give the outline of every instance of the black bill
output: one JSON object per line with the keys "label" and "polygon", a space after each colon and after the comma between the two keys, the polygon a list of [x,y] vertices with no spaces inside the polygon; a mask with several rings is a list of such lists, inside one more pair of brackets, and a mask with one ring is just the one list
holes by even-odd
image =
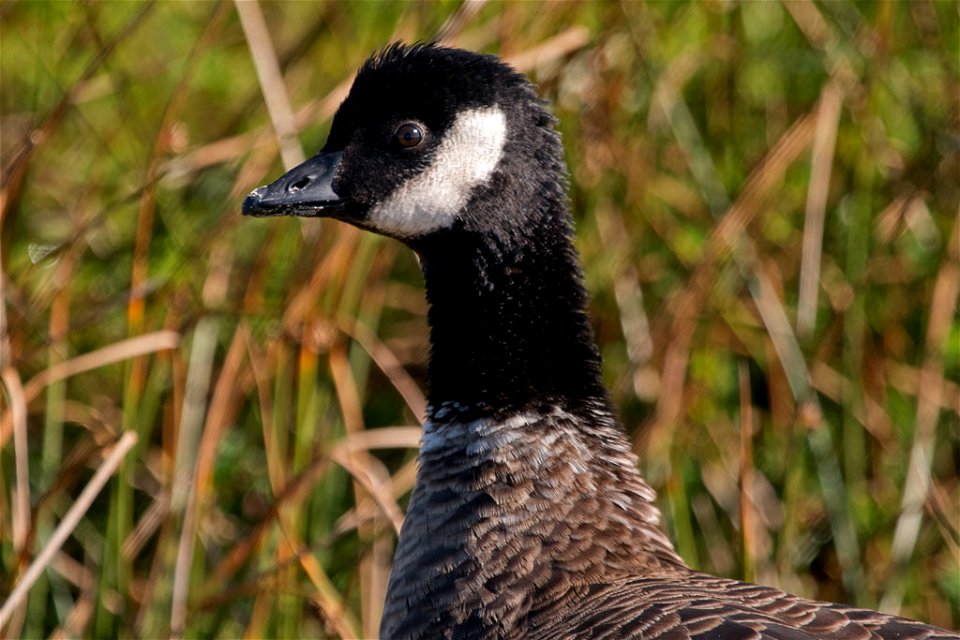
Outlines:
{"label": "black bill", "polygon": [[242,214],[261,217],[284,215],[310,217],[331,216],[346,204],[333,191],[331,183],[339,168],[342,152],[327,153],[321,152],[289,171],[271,184],[257,188],[246,197],[242,206]]}

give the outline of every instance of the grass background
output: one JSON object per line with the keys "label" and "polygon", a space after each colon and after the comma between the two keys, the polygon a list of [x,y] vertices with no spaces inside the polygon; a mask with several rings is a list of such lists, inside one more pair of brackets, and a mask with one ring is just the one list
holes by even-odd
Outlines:
{"label": "grass background", "polygon": [[[956,311],[960,267],[957,3],[951,2],[451,2],[425,3],[0,2],[2,297],[0,447],[0,599],[9,604],[0,632],[7,637],[370,637],[376,633],[395,534],[412,481],[428,344],[419,270],[404,247],[330,221],[240,218],[242,195],[282,173],[282,163],[318,148],[355,69],[373,51],[394,40],[430,40],[497,53],[531,75],[558,113],[571,167],[571,196],[607,381],[681,553],[694,567],[827,599],[883,608],[952,628],[960,625],[960,326]],[[28,592],[22,586],[36,557],[43,570]]]}

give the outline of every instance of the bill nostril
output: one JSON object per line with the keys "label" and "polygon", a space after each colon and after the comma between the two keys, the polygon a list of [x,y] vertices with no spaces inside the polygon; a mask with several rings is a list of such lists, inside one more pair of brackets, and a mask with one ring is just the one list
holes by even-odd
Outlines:
{"label": "bill nostril", "polygon": [[306,189],[310,184],[316,176],[314,175],[308,175],[304,176],[295,182],[291,182],[287,187],[287,193],[294,193],[302,189]]}
{"label": "bill nostril", "polygon": [[301,190],[309,185],[311,181],[311,176],[306,176],[292,183],[288,187],[288,192],[296,192]]}

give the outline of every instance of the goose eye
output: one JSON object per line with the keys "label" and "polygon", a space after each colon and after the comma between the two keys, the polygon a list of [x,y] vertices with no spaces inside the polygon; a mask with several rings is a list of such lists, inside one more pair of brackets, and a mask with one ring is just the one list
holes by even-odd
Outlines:
{"label": "goose eye", "polygon": [[407,123],[400,126],[395,133],[396,140],[401,147],[408,148],[412,148],[417,146],[424,140],[424,133],[422,129],[419,125],[412,123]]}

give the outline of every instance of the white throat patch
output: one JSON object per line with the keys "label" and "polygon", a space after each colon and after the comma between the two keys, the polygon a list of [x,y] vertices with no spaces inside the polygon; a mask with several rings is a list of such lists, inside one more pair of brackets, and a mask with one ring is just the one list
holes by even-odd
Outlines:
{"label": "white throat patch", "polygon": [[449,226],[467,203],[475,188],[487,181],[496,167],[502,155],[507,133],[506,117],[496,106],[469,110],[460,114],[446,133],[430,164],[420,173],[402,184],[387,198],[369,211],[368,223],[378,231],[400,237],[414,237]]}

